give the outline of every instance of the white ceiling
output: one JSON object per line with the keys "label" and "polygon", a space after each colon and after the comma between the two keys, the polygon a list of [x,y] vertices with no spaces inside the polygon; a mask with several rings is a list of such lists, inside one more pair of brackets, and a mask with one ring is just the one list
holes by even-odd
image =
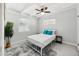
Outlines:
{"label": "white ceiling", "polygon": [[19,12],[22,14],[29,14],[30,15],[39,17],[43,15],[37,14],[36,15],[37,11],[34,9],[39,8],[43,5],[48,6],[48,10],[52,12],[48,14],[52,14],[55,13],[64,8],[68,7],[75,4],[70,3],[46,3],[48,4],[44,3],[46,4],[42,3],[41,4],[39,3],[7,3],[6,6],[7,9]]}

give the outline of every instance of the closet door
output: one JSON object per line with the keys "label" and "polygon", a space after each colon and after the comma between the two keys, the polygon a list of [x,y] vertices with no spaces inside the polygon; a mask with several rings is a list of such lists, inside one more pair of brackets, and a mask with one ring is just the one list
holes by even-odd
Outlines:
{"label": "closet door", "polygon": [[77,4],[77,47],[79,51],[79,4]]}
{"label": "closet door", "polygon": [[77,34],[78,40],[78,42],[77,47],[79,51],[79,16],[78,18],[78,30],[77,28],[78,32],[78,36]]}

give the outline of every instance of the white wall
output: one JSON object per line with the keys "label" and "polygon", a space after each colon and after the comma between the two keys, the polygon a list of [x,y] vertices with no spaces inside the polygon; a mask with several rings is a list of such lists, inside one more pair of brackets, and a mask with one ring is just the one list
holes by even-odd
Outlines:
{"label": "white wall", "polygon": [[[26,39],[27,36],[31,34],[35,34],[37,30],[37,28],[36,27],[38,26],[36,26],[37,22],[35,17],[31,17],[26,15],[23,17],[21,16],[23,15],[21,15],[17,12],[9,10],[6,9],[5,17],[6,15],[5,20],[5,25],[7,21],[10,21],[14,23],[14,28],[13,26],[14,30],[14,34],[12,38],[11,39],[11,43],[13,44],[25,39]],[[26,19],[26,23],[30,22],[28,23],[30,24],[26,24],[29,25],[29,30],[31,31],[27,32],[29,31],[19,32],[20,18],[25,18]]]}
{"label": "white wall", "polygon": [[[77,42],[77,19],[76,15],[77,17],[76,12],[76,7],[73,8],[70,8],[65,10],[65,9],[58,13],[52,15],[46,16],[41,17],[39,20],[40,20],[39,25],[40,26],[39,31],[40,33],[44,28],[44,27],[43,23],[44,25],[43,21],[52,19],[56,19],[56,23],[54,26],[53,24],[49,26],[48,24],[47,27],[50,27],[56,29],[58,31],[59,35],[62,35],[64,39],[62,40],[65,42],[76,44]],[[50,23],[49,22],[49,24],[50,24]]]}
{"label": "white wall", "polygon": [[2,4],[0,2],[0,46],[1,48],[2,36]]}
{"label": "white wall", "polygon": [[2,54],[2,3],[0,3],[0,57]]}

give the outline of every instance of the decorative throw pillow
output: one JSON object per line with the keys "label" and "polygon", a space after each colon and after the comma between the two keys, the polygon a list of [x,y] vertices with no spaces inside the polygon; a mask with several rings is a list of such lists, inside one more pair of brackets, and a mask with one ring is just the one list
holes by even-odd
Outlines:
{"label": "decorative throw pillow", "polygon": [[48,30],[44,30],[43,33],[43,34],[47,34]]}
{"label": "decorative throw pillow", "polygon": [[48,35],[52,35],[53,31],[48,31],[47,33]]}

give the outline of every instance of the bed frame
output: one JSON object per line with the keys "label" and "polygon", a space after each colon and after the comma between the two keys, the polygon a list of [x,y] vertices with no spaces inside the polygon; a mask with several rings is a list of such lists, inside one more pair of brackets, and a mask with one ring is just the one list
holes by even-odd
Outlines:
{"label": "bed frame", "polygon": [[50,44],[51,44],[52,47],[52,41],[56,40],[54,39],[56,38],[52,36],[48,41],[50,41],[45,45],[44,46],[40,45],[42,43],[39,43],[33,42],[31,38],[28,38],[27,42],[28,40],[28,46],[30,47],[37,52],[40,53],[41,56],[43,56],[43,49]]}
{"label": "bed frame", "polygon": [[[37,52],[42,56],[43,56],[43,50],[46,46],[42,48],[43,47],[39,47],[35,45],[31,42],[28,41],[28,46]],[[52,47],[52,42],[51,42],[47,45],[51,44]]]}

